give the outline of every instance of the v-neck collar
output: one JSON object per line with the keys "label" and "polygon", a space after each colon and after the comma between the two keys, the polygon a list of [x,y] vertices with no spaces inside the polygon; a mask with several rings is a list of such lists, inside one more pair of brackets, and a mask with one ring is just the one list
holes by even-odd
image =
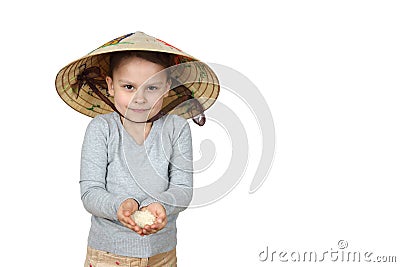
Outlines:
{"label": "v-neck collar", "polygon": [[136,140],[129,134],[123,125],[120,118],[120,115],[115,112],[114,111],[114,116],[117,121],[119,127],[122,128],[124,135],[128,136],[129,139],[132,144],[139,148],[143,148],[149,144],[151,144],[153,139],[157,132],[159,132],[159,128],[160,122],[159,122],[161,118],[152,122],[152,125],[148,135],[147,136],[142,144],[138,144]]}

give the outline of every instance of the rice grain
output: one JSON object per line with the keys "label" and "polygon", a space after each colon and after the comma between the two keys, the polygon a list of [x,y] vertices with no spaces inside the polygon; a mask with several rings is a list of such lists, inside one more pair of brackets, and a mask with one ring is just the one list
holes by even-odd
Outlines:
{"label": "rice grain", "polygon": [[138,226],[142,228],[146,225],[151,225],[153,224],[155,220],[155,216],[150,212],[147,210],[143,211],[137,211],[133,213],[132,218]]}

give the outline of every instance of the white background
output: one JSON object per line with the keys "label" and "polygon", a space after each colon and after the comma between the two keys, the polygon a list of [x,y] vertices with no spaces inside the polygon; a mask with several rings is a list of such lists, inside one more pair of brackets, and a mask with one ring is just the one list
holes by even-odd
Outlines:
{"label": "white background", "polygon": [[[183,212],[178,221],[178,257],[180,266],[287,266],[275,257],[274,262],[260,262],[257,255],[268,246],[271,251],[337,251],[337,242],[342,239],[349,243],[348,251],[370,251],[377,255],[396,255],[399,262],[399,212],[400,108],[399,102],[400,72],[400,5],[398,1],[246,1],[242,3],[231,1],[83,1],[72,0],[63,2],[27,1],[11,1],[1,6],[1,155],[1,266],[83,266],[90,217],[81,204],[78,180],[81,142],[89,119],[69,108],[57,95],[54,85],[56,73],[65,65],[115,37],[139,30],[166,41],[206,62],[215,62],[233,68],[247,76],[262,92],[273,115],[276,133],[276,149],[274,161],[267,180],[255,194],[247,193],[260,155],[256,128],[248,127],[250,142],[250,165],[240,184],[226,197],[212,205]],[[202,134],[212,136],[211,126],[194,130],[194,146],[201,142]],[[246,109],[239,105],[231,107],[239,114],[246,114]],[[341,263],[326,260],[325,265],[337,266]],[[294,266],[310,265],[296,262]],[[218,156],[224,157],[220,148]]]}

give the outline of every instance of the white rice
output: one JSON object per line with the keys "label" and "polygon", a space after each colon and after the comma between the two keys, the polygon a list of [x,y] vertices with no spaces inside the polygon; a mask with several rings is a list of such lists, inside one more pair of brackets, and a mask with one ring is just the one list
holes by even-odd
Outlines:
{"label": "white rice", "polygon": [[137,212],[133,213],[132,218],[135,222],[136,224],[142,228],[146,225],[151,225],[153,224],[155,220],[155,216],[150,212],[146,210],[144,211],[135,211]]}

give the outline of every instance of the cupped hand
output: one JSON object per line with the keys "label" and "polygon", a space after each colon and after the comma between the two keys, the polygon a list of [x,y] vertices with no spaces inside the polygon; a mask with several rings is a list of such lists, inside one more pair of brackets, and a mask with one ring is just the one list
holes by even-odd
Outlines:
{"label": "cupped hand", "polygon": [[153,203],[148,205],[149,206],[144,207],[141,209],[142,211],[147,210],[153,214],[156,218],[154,223],[151,225],[145,225],[142,232],[144,236],[145,235],[153,234],[159,231],[165,227],[167,223],[167,218],[166,211],[163,205],[157,202]]}
{"label": "cupped hand", "polygon": [[119,221],[126,227],[134,231],[139,234],[142,234],[142,228],[135,224],[134,220],[130,217],[134,212],[138,210],[138,203],[133,199],[127,199],[123,202],[122,202],[117,212],[117,216]]}

